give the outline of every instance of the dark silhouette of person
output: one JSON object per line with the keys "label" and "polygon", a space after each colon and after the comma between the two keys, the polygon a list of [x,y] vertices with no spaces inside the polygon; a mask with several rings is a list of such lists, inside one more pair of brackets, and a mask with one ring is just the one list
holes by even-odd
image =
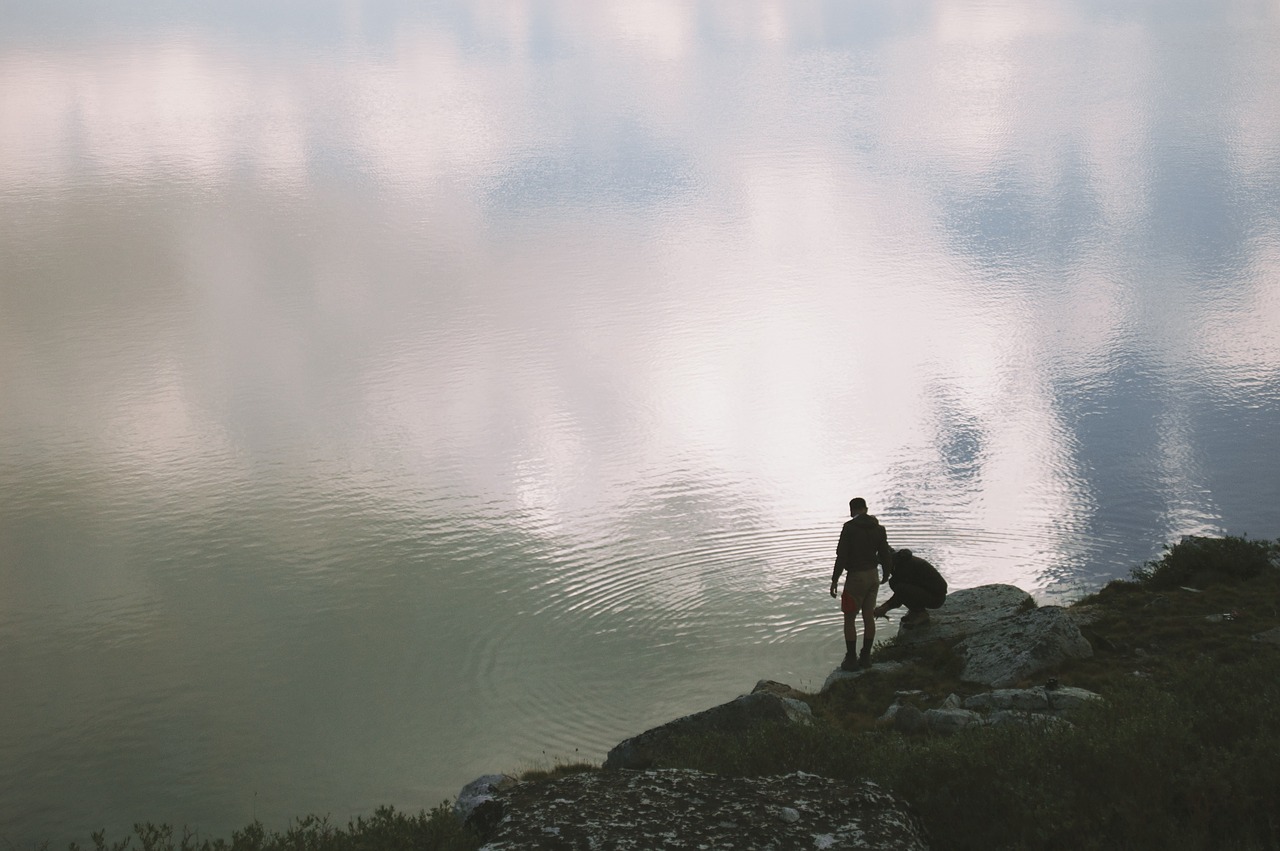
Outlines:
{"label": "dark silhouette of person", "polygon": [[945,600],[947,592],[947,583],[933,565],[904,548],[894,553],[888,583],[893,593],[889,600],[875,609],[873,617],[883,617],[892,609],[905,605],[909,611],[901,618],[900,625],[904,627],[920,626],[928,622],[930,618],[928,610],[939,608]]}
{"label": "dark silhouette of person", "polygon": [[[851,671],[870,664],[870,653],[875,634],[875,605],[878,586],[889,577],[892,553],[887,541],[887,534],[876,518],[868,513],[865,499],[856,496],[849,504],[851,519],[845,522],[840,533],[829,593],[835,598],[841,573],[847,573],[843,592],[840,596],[846,654],[840,666],[842,670]],[[859,654],[857,648],[857,615],[861,613],[864,625],[863,645]],[[878,580],[876,568],[878,562],[883,568],[885,580]]]}

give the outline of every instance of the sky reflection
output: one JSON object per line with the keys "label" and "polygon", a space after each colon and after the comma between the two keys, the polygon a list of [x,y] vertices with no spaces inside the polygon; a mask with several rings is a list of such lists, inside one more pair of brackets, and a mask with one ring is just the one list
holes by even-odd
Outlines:
{"label": "sky reflection", "polygon": [[[703,447],[725,465],[771,481],[791,523],[858,483],[887,494],[898,488],[885,459],[910,458],[911,475],[985,505],[983,517],[1009,516],[1017,494],[1056,494],[1035,523],[1081,513],[1079,470],[1060,456],[1076,426],[1058,422],[1062,381],[1087,404],[1129,356],[1199,386],[1229,372],[1232,386],[1273,387],[1280,361],[1274,254],[1276,161],[1270,99],[1278,73],[1264,37],[1222,41],[1230,61],[1204,64],[1171,48],[1193,22],[1117,18],[1099,26],[1089,7],[944,3],[843,10],[837,5],[512,4],[478,13],[467,4],[413,16],[383,6],[312,13],[309,28],[287,30],[246,7],[223,25],[260,34],[287,58],[217,35],[196,4],[123,39],[13,35],[0,59],[0,177],[8,203],[47,209],[57,187],[126,182],[148,196],[176,179],[182,211],[167,238],[185,243],[178,271],[205,327],[199,368],[222,389],[221,431],[254,443],[280,422],[282,438],[333,414],[328,369],[342,362],[354,414],[367,387],[435,386],[423,403],[452,412],[415,442],[439,444],[440,430],[491,432],[514,412],[520,425],[504,455],[519,482],[486,481],[472,487],[558,500],[567,485],[530,481],[592,453],[581,430],[599,421],[607,435],[639,405],[652,420],[649,433],[630,440]],[[303,228],[267,243],[227,210],[249,186],[264,222],[283,209],[311,208]],[[1133,413],[1166,448],[1144,475],[1187,461],[1190,424],[1176,412]],[[424,282],[434,319],[431,333],[387,332],[384,296],[417,298]],[[519,387],[488,395],[486,422],[457,427],[467,394],[501,387],[520,360]],[[372,226],[336,237],[337,219],[364,193]],[[133,417],[192,433],[196,426],[179,408]],[[1213,514],[1193,511],[1161,534],[1214,527]],[[17,10],[32,33],[74,14]],[[1275,22],[1273,13],[1225,14],[1228,29]],[[409,376],[396,350],[409,343],[420,370]],[[585,356],[596,374],[566,375]],[[428,279],[409,282],[421,257]]]}

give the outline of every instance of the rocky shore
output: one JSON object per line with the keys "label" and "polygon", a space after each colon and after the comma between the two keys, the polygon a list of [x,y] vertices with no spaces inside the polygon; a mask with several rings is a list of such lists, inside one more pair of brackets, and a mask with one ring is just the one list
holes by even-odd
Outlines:
{"label": "rocky shore", "polygon": [[[479,778],[461,791],[454,811],[485,838],[487,851],[523,848],[624,848],[928,849],[928,836],[908,804],[870,782],[850,785],[804,773],[762,778],[723,778],[685,769],[657,768],[671,743],[711,732],[742,734],[762,725],[813,725],[808,696],[782,683],[761,681],[748,693],[719,706],[676,719],[619,743],[609,752],[602,769],[524,784],[502,774]],[[893,644],[900,658],[851,672],[834,669],[821,687],[824,693],[868,677],[889,677],[912,666],[912,650],[946,644],[959,660],[961,681],[991,688],[963,697],[950,693],[938,707],[920,709],[917,690],[898,691],[884,708],[879,723],[906,734],[953,734],[976,726],[1010,724],[1049,726],[1067,724],[1074,710],[1104,697],[1091,691],[1060,684],[1050,675],[1067,660],[1089,658],[1094,650],[1080,628],[1090,620],[1089,611],[1037,605],[1027,592],[1010,585],[988,585],[954,592],[926,625],[901,632]],[[1025,686],[1039,676],[1044,682]]]}
{"label": "rocky shore", "polygon": [[1189,536],[1146,565],[1070,606],[1038,606],[1026,591],[1004,584],[954,591],[926,624],[910,628],[876,648],[870,665],[854,671],[833,670],[816,694],[765,680],[733,700],[639,733],[610,749],[603,766],[573,765],[538,777],[487,776],[461,790],[451,818],[483,849],[820,849],[1101,848],[1123,847],[1280,849],[1280,547],[1280,542]]}

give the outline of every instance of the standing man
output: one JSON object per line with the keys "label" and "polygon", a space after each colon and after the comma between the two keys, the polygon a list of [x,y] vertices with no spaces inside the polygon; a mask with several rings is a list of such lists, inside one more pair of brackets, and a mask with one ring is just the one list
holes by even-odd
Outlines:
{"label": "standing man", "polygon": [[893,594],[888,601],[875,609],[874,617],[885,617],[887,612],[904,604],[909,611],[900,619],[900,627],[912,627],[927,624],[930,618],[928,610],[939,608],[945,600],[948,588],[946,581],[928,561],[913,555],[910,550],[904,548],[893,554],[892,568],[888,581]]}
{"label": "standing man", "polygon": [[[849,502],[851,519],[844,523],[839,539],[829,595],[836,598],[838,582],[842,572],[847,573],[841,603],[846,654],[840,666],[842,670],[851,671],[870,664],[870,653],[875,633],[875,605],[877,588],[880,583],[876,570],[877,561],[883,568],[885,581],[889,577],[892,555],[885,530],[874,516],[868,514],[866,500],[858,496]],[[857,617],[860,612],[864,623],[864,634],[861,652],[857,652]]]}

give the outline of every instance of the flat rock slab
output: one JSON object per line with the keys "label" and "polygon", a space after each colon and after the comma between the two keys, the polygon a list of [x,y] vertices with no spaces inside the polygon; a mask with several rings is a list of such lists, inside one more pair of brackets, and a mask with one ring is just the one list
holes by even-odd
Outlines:
{"label": "flat rock slab", "polygon": [[639,769],[651,767],[668,744],[676,738],[710,732],[743,732],[757,725],[771,723],[812,723],[812,710],[802,701],[761,690],[741,696],[730,702],[693,714],[681,717],[621,742],[608,752],[604,765],[605,769]]}
{"label": "flat rock slab", "polygon": [[963,702],[964,708],[982,711],[1005,710],[1045,713],[1060,715],[1069,713],[1085,705],[1104,700],[1100,694],[1080,688],[1067,686],[1050,687],[1039,686],[1026,689],[1001,689],[968,697]]}
{"label": "flat rock slab", "polygon": [[941,608],[930,611],[930,622],[920,627],[900,627],[895,643],[904,646],[938,640],[951,640],[964,637],[980,631],[1004,619],[1025,611],[1035,605],[1031,595],[1015,586],[1003,584],[991,584],[951,592]]}
{"label": "flat rock slab", "polygon": [[758,778],[727,778],[695,771],[671,770],[589,772],[512,787],[478,809],[473,822],[487,840],[481,851],[523,851],[534,848],[550,851],[600,849],[650,851],[657,849],[773,849],[780,851],[823,849],[928,849],[923,826],[906,805],[870,781],[848,784],[804,773]]}

